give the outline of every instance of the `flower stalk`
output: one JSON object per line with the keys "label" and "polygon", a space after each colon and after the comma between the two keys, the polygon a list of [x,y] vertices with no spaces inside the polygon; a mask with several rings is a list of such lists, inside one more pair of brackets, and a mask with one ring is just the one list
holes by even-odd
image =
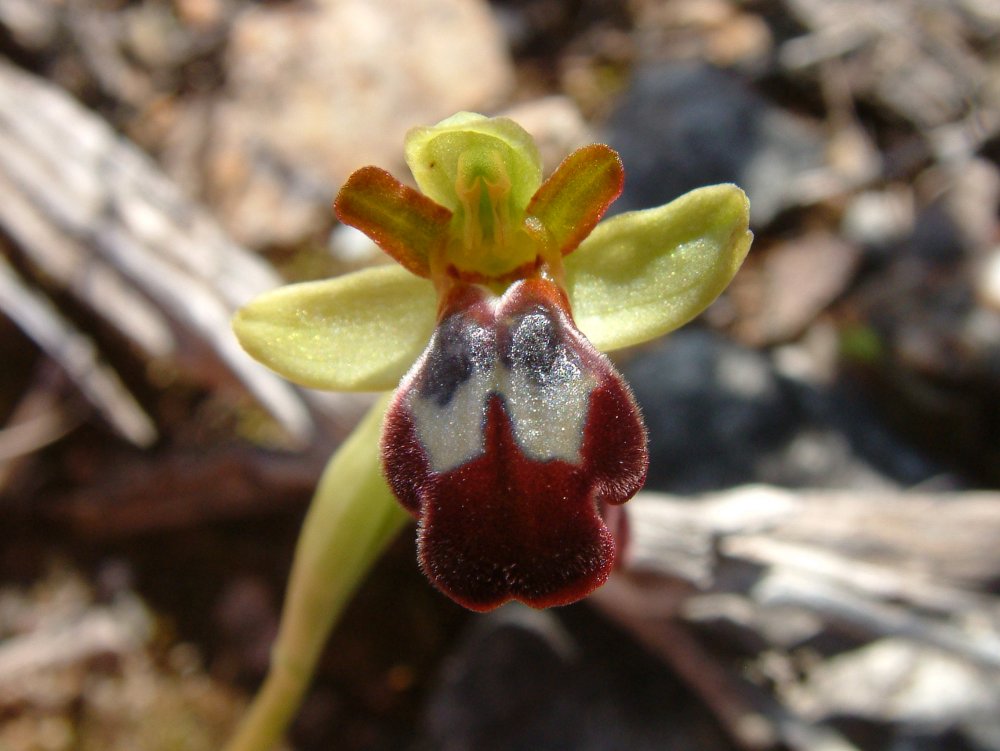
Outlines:
{"label": "flower stalk", "polygon": [[332,459],[322,475],[298,541],[268,675],[225,751],[266,751],[276,745],[299,706],[329,634],[347,602],[380,553],[409,519],[395,501],[379,470],[378,437],[388,400],[384,395],[372,407]]}

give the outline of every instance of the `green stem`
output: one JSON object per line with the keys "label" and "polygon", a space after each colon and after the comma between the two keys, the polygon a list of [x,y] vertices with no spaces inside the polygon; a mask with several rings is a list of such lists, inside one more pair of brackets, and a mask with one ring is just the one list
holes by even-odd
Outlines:
{"label": "green stem", "polygon": [[280,740],[301,702],[327,638],[344,606],[380,553],[408,519],[392,495],[381,474],[378,445],[381,422],[389,397],[384,397],[376,403],[330,461],[320,481],[297,545],[279,630],[272,652],[269,674],[225,751],[268,751]]}

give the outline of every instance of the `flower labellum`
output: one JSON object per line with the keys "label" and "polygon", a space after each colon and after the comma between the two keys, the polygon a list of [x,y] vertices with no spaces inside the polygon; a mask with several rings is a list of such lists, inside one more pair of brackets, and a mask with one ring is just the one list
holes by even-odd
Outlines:
{"label": "flower labellum", "polygon": [[540,608],[577,600],[605,582],[615,557],[616,542],[601,516],[603,506],[625,502],[643,486],[648,462],[644,428],[631,393],[611,364],[574,326],[565,293],[550,280],[538,277],[516,281],[500,296],[479,285],[457,284],[443,303],[440,321],[425,353],[405,377],[387,412],[382,439],[383,461],[388,482],[402,504],[420,520],[418,544],[422,567],[433,583],[466,607],[484,611],[513,597]]}

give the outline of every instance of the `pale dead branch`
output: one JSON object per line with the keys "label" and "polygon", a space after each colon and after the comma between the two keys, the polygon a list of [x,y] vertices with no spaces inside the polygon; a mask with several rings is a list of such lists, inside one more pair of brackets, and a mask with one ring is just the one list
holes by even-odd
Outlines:
{"label": "pale dead branch", "polygon": [[[672,664],[699,693],[737,742],[746,749],[770,748],[775,739],[795,749],[852,749],[852,745],[821,721],[836,714],[853,714],[888,722],[911,716],[928,717],[924,704],[935,696],[942,723],[979,730],[1000,714],[1000,691],[989,690],[1000,682],[1000,598],[991,589],[1000,574],[1000,492],[874,493],[837,491],[792,491],[762,486],[747,486],[692,499],[645,492],[629,504],[630,544],[623,572],[595,595],[594,602]],[[693,627],[730,633],[734,644],[749,654],[744,664],[727,664],[693,638]],[[838,649],[813,645],[837,643]],[[865,690],[865,682],[883,689]]]}
{"label": "pale dead branch", "polygon": [[253,362],[239,347],[228,325],[233,310],[253,296],[282,282],[266,263],[228,239],[208,213],[185,197],[149,158],[59,88],[0,62],[0,224],[33,266],[78,297],[152,357],[168,356],[178,349],[178,337],[205,341],[224,363],[298,439],[305,439],[311,429],[310,411],[294,388]]}

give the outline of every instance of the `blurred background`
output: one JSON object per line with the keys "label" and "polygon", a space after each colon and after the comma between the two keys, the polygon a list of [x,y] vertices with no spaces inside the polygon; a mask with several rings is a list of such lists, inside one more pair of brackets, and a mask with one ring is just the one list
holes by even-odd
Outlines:
{"label": "blurred background", "polygon": [[404,533],[367,580],[334,635],[286,748],[480,751],[1000,749],[1000,127],[1000,4],[987,0],[0,0],[0,750],[10,751],[218,749],[263,675],[299,523],[321,468],[370,399],[294,389],[242,354],[228,330],[234,308],[286,280],[318,279],[384,261],[379,251],[333,220],[329,203],[354,168],[376,163],[407,179],[401,155],[404,132],[464,109],[513,116],[538,138],[549,171],[574,147],[599,140],[620,150],[628,177],[615,211],[656,206],[700,185],[733,180],[750,193],[755,246],[733,285],[699,320],[667,339],[616,357],[645,411],[651,436],[650,493],[630,503],[633,542],[620,573],[592,601],[541,614],[511,605],[487,617],[468,614],[432,590],[415,567],[412,534]]}

